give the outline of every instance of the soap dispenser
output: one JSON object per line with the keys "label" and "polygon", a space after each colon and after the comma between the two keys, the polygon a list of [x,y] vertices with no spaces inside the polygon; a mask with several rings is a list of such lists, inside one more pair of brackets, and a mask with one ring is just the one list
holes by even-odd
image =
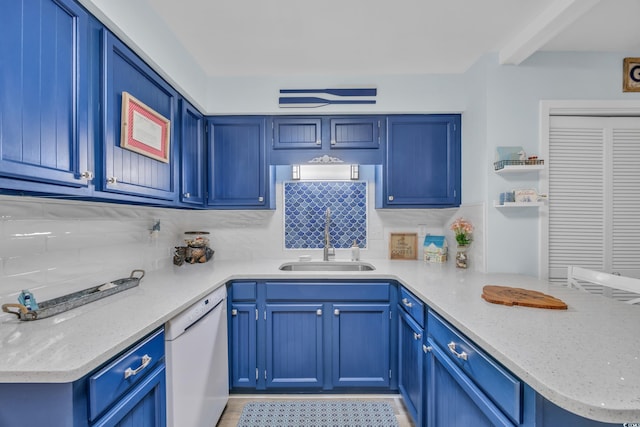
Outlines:
{"label": "soap dispenser", "polygon": [[355,239],[351,247],[351,261],[359,261],[360,257],[360,249],[356,241]]}

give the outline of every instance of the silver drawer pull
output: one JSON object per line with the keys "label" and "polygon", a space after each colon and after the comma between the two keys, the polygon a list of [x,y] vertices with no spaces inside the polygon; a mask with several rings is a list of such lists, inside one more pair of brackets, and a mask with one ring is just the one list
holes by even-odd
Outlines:
{"label": "silver drawer pull", "polygon": [[413,303],[408,300],[407,298],[403,298],[402,301],[402,302],[405,306],[410,308],[413,307]]}
{"label": "silver drawer pull", "polygon": [[136,375],[150,364],[152,358],[146,354],[142,357],[142,364],[137,368],[135,370],[131,368],[127,368],[124,373],[124,378],[127,379],[132,376]]}
{"label": "silver drawer pull", "polygon": [[414,331],[413,336],[414,334],[414,340],[420,340],[421,338],[421,334],[415,333]]}
{"label": "silver drawer pull", "polygon": [[458,353],[456,350],[456,345],[454,342],[450,342],[448,345],[449,350],[458,358],[462,359],[466,361],[468,358],[468,357],[467,353],[463,351],[464,352]]}

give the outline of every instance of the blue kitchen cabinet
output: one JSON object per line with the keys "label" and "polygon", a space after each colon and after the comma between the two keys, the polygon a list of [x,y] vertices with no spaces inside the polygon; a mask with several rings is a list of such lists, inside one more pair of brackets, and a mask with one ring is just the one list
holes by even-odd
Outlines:
{"label": "blue kitchen cabinet", "polygon": [[233,282],[229,288],[232,301],[230,311],[237,310],[230,319],[230,368],[232,390],[298,391],[315,392],[337,390],[373,390],[384,391],[397,389],[397,381],[392,374],[397,363],[397,356],[391,342],[396,339],[397,321],[391,309],[395,305],[396,293],[389,290],[393,286],[387,282],[313,281],[279,281]]}
{"label": "blue kitchen cabinet", "polygon": [[255,303],[237,303],[235,302],[231,304],[230,315],[229,341],[230,381],[232,388],[256,388],[258,376],[257,369],[257,307]]}
{"label": "blue kitchen cabinet", "polygon": [[415,425],[420,426],[424,424],[425,416],[424,411],[425,407],[424,402],[426,395],[426,389],[424,381],[424,367],[423,344],[426,339],[425,329],[426,323],[426,305],[402,285],[398,290],[399,331],[398,336],[398,387],[409,413],[413,419]]}
{"label": "blue kitchen cabinet", "polygon": [[535,403],[529,388],[521,381],[487,355],[483,351],[437,314],[429,310],[427,319],[428,329],[428,337],[424,350],[426,361],[425,380],[427,391],[425,396],[427,412],[427,427],[451,427],[472,425],[509,427],[535,425],[533,414]]}
{"label": "blue kitchen cabinet", "polygon": [[243,388],[256,389],[258,377],[257,364],[257,323],[258,319],[257,298],[257,281],[239,281],[231,283],[228,289],[228,315],[229,335],[228,339],[229,359],[229,382],[232,388]]}
{"label": "blue kitchen cabinet", "polygon": [[277,150],[282,149],[322,149],[322,121],[321,117],[306,116],[298,117],[284,117],[275,117],[271,119],[271,124],[273,135],[273,148]]}
{"label": "blue kitchen cabinet", "polygon": [[166,391],[164,330],[162,328],[148,335],[94,371],[76,381],[68,383],[26,383],[22,384],[4,383],[0,385],[0,426],[16,425],[16,419],[28,417],[30,424],[54,427],[126,427],[130,426],[143,427],[164,427],[166,423]]}
{"label": "blue kitchen cabinet", "polygon": [[180,201],[184,204],[195,207],[203,207],[206,195],[205,183],[206,171],[206,156],[204,135],[205,129],[205,123],[203,115],[194,107],[183,98],[180,102],[181,119],[180,124],[181,145],[180,149],[181,155],[180,163],[181,167],[180,174]]}
{"label": "blue kitchen cabinet", "polygon": [[355,388],[359,387],[368,388],[377,387],[381,389],[389,389],[391,372],[390,359],[390,329],[391,319],[389,303],[378,304],[354,303],[337,303],[331,305],[332,327],[331,333],[332,343],[331,359],[332,363],[332,385],[335,389],[345,387]]}
{"label": "blue kitchen cabinet", "polygon": [[266,387],[270,389],[281,388],[300,389],[321,389],[324,381],[323,368],[324,364],[323,333],[323,311],[322,304],[268,304],[266,306],[266,362],[265,373]]}
{"label": "blue kitchen cabinet", "polygon": [[267,168],[265,139],[266,119],[262,117],[210,117],[207,121],[208,185],[207,206],[222,209],[270,209],[274,208],[273,199],[271,195],[273,184],[268,166]]}
{"label": "blue kitchen cabinet", "polygon": [[[97,28],[95,32],[102,45],[102,69],[101,102],[103,106],[99,120],[101,130],[100,139],[101,143],[97,155],[98,170],[95,181],[96,191],[102,192],[98,197],[126,201],[144,201],[152,203],[169,204],[176,202],[179,185],[178,174],[179,156],[178,119],[178,93],[132,51],[114,35],[106,29]],[[164,118],[170,121],[170,143],[166,162],[121,147],[123,91],[128,93]],[[156,199],[156,203],[147,199]]]}
{"label": "blue kitchen cabinet", "polygon": [[376,208],[433,208],[456,207],[460,205],[461,197],[461,158],[460,115],[400,115],[387,117],[387,134],[383,165],[378,169]]}
{"label": "blue kitchen cabinet", "polygon": [[2,75],[0,79],[0,178],[0,187],[8,189],[74,195],[89,195],[93,164],[89,145],[88,114],[90,107],[88,99],[88,14],[72,0],[13,0],[3,3],[0,15],[0,57],[2,61]]}
{"label": "blue kitchen cabinet", "polygon": [[332,149],[377,149],[380,145],[380,135],[381,125],[383,118],[376,116],[362,116],[354,115],[345,117],[333,117],[329,119],[330,125],[330,144]]}

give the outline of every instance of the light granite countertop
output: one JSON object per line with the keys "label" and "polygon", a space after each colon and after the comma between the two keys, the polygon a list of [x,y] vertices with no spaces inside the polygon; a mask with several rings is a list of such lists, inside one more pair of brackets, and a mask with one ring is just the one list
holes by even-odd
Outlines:
{"label": "light granite countertop", "polygon": [[[377,268],[373,272],[284,272],[277,269],[281,263],[289,260],[215,261],[200,265],[173,266],[147,273],[138,287],[53,317],[31,322],[21,322],[13,318],[0,323],[0,383],[65,383],[79,379],[116,355],[216,288],[233,279],[390,279],[398,281],[546,399],[570,411],[591,419],[609,422],[640,421],[640,339],[638,335],[640,308],[525,276],[510,274],[486,274],[456,269],[450,264],[428,264],[418,261],[365,260]],[[520,287],[540,291],[561,299],[568,304],[568,310],[550,310],[490,304],[481,298],[482,287],[487,284]]]}

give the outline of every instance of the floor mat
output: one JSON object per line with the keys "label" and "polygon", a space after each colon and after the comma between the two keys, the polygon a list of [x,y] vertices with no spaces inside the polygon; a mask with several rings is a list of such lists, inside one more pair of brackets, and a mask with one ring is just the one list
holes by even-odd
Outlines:
{"label": "floor mat", "polygon": [[399,427],[392,407],[389,403],[380,401],[331,399],[317,400],[308,400],[259,401],[251,402],[245,404],[237,427],[298,427],[302,426],[311,427]]}

